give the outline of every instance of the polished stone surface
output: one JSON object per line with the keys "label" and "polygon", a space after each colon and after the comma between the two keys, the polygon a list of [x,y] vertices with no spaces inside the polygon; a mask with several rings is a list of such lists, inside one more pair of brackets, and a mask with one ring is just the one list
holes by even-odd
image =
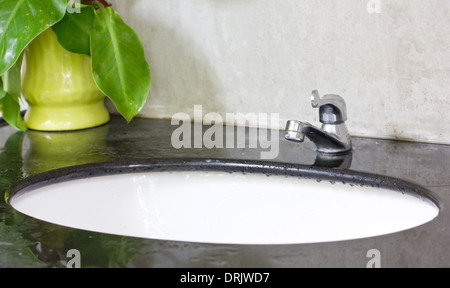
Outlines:
{"label": "polished stone surface", "polygon": [[[450,261],[447,256],[450,246],[450,230],[447,223],[450,216],[446,209],[450,199],[450,162],[450,146],[415,143],[362,138],[354,138],[354,150],[350,158],[332,161],[317,158],[312,142],[298,144],[284,141],[282,133],[275,133],[279,139],[279,156],[273,162],[300,165],[304,167],[329,165],[328,169],[338,172],[346,171],[371,173],[395,177],[418,184],[430,190],[438,199],[442,209],[440,215],[432,222],[408,231],[366,239],[329,243],[294,245],[217,245],[153,240],[116,236],[77,230],[50,224],[27,217],[17,212],[2,199],[0,203],[0,265],[16,267],[64,267],[69,259],[67,252],[72,249],[80,250],[82,267],[332,267],[366,267],[372,258],[368,252],[376,248],[380,253],[380,263],[382,267],[450,267]],[[3,195],[20,181],[34,175],[60,168],[99,162],[110,163],[140,161],[144,159],[169,158],[233,159],[259,161],[263,148],[206,149],[174,149],[171,142],[172,133],[177,127],[164,120],[135,119],[129,124],[115,116],[109,124],[95,129],[68,133],[17,132],[6,126],[0,128],[0,190]],[[253,133],[248,133],[247,141],[251,140]]]}

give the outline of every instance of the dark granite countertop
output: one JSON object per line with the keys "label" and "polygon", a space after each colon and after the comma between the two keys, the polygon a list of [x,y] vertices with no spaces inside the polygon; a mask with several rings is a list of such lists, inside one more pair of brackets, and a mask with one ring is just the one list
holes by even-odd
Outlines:
{"label": "dark granite countertop", "polygon": [[[436,219],[419,227],[402,232],[364,239],[328,243],[289,245],[225,245],[190,243],[144,239],[103,234],[63,227],[34,219],[15,211],[2,197],[0,201],[0,267],[65,267],[68,260],[67,252],[72,249],[78,249],[82,255],[82,267],[208,267],[215,268],[266,267],[346,267],[365,268],[370,259],[367,253],[374,248],[380,251],[381,267],[450,267],[448,253],[450,249],[450,215],[446,208],[450,200],[450,146],[361,138],[353,138],[354,150],[350,157],[334,163],[334,171],[351,171],[390,176],[418,184],[429,190],[438,198],[441,211]],[[258,161],[262,148],[207,149],[175,149],[171,144],[171,136],[176,127],[166,120],[136,119],[129,124],[117,116],[107,125],[89,130],[67,133],[18,132],[3,123],[0,128],[0,188],[2,196],[21,181],[37,174],[61,168],[92,163],[111,163],[139,161],[146,159],[230,159]],[[273,162],[300,165],[307,167],[327,165],[331,162],[318,159],[311,142],[299,144],[282,140],[284,133],[280,131],[279,154]]]}

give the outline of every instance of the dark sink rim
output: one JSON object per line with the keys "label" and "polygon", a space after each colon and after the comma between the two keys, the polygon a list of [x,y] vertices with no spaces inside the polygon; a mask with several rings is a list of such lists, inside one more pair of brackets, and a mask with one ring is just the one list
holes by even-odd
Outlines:
{"label": "dark sink rim", "polygon": [[418,184],[409,181],[382,175],[356,171],[348,169],[325,168],[287,163],[249,160],[229,159],[185,158],[152,158],[148,159],[92,163],[62,168],[30,176],[20,181],[5,193],[5,201],[10,204],[10,200],[16,196],[31,192],[36,189],[50,185],[68,181],[110,175],[155,172],[180,171],[201,171],[216,172],[261,174],[269,176],[278,176],[293,177],[305,179],[314,179],[320,181],[326,181],[386,189],[413,196],[434,205],[441,211],[442,209],[441,201],[429,190]]}

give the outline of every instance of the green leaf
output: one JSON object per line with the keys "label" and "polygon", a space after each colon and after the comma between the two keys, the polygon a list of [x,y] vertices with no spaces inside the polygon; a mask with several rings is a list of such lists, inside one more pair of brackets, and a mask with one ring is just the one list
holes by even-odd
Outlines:
{"label": "green leaf", "polygon": [[4,97],[0,101],[2,108],[3,118],[12,126],[19,130],[27,130],[24,124],[20,113],[21,109],[19,100],[21,96],[21,70],[23,57],[21,55],[14,65],[4,74],[2,78],[3,86],[5,93]]}
{"label": "green leaf", "polygon": [[8,93],[7,92],[4,98],[0,100],[0,105],[2,105],[2,111],[4,120],[16,129],[25,131],[27,129],[25,125],[23,123],[20,113],[20,105],[18,99]]}
{"label": "green leaf", "polygon": [[[0,100],[4,98],[6,94],[6,90],[5,92],[3,86],[3,81],[1,77],[0,78]],[[0,106],[0,111],[2,110]]]}
{"label": "green leaf", "polygon": [[66,13],[63,19],[52,27],[53,31],[56,33],[59,43],[67,50],[71,52],[76,53],[84,54],[90,56],[90,35],[95,16],[94,12],[94,8],[89,6],[80,9],[81,13]]}
{"label": "green leaf", "polygon": [[61,20],[66,12],[67,0],[0,0],[0,76],[12,67],[28,44],[37,36],[48,28]]}
{"label": "green leaf", "polygon": [[18,98],[20,98],[21,92],[21,69],[22,65],[23,55],[21,55],[13,66],[4,74],[2,78],[4,91],[11,95],[13,95]]}
{"label": "green leaf", "polygon": [[91,52],[94,80],[101,91],[112,100],[118,111],[129,121],[138,114],[145,103],[149,93],[151,81],[150,69],[145,57],[144,49],[141,41],[138,35],[131,27],[127,26],[116,11],[109,7],[104,9],[100,9],[96,11],[95,19],[93,28],[91,32]]}

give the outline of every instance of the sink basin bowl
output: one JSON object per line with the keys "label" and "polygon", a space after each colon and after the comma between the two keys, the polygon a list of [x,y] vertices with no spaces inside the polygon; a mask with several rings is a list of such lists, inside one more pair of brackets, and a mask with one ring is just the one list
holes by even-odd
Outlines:
{"label": "sink basin bowl", "polygon": [[7,200],[15,209],[29,216],[52,223],[73,228],[104,233],[153,239],[205,243],[265,245],[314,243],[350,240],[389,234],[413,228],[433,220],[439,213],[439,204],[433,195],[422,187],[397,179],[342,170],[324,169],[274,163],[242,161],[206,160],[172,160],[156,159],[132,163],[113,163],[93,164],[56,170],[27,178],[11,191]]}

